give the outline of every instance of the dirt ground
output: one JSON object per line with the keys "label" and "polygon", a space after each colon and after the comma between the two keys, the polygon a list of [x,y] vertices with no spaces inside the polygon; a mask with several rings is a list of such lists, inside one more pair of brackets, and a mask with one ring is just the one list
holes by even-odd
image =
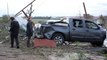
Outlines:
{"label": "dirt ground", "polygon": [[92,47],[90,43],[82,43],[78,42],[67,45],[58,46],[54,48],[42,47],[34,48],[33,43],[32,44],[30,48],[27,48],[26,45],[26,40],[23,40],[22,37],[19,37],[20,44],[20,48],[19,49],[15,48],[10,48],[10,41],[8,29],[5,28],[4,30],[5,25],[4,25],[0,23],[0,60],[107,60],[107,52],[106,50],[105,52],[103,47]]}
{"label": "dirt ground", "polygon": [[[8,42],[4,43],[0,43],[0,60],[107,60],[106,56],[103,54],[102,53],[102,49],[104,48],[100,47],[93,47],[88,43],[79,43],[77,47],[76,43],[74,43],[70,45],[66,45],[60,46],[53,48],[43,47],[35,48],[32,46],[29,48],[27,48],[25,43],[24,42],[26,41],[22,41],[20,41],[24,43],[21,43],[20,43],[20,47],[19,49],[15,48],[10,48],[10,44]],[[24,45],[22,46],[21,44],[22,44]]]}

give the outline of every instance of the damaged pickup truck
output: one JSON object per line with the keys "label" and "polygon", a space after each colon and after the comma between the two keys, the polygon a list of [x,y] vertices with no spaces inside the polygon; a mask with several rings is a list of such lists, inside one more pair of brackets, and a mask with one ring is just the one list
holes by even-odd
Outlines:
{"label": "damaged pickup truck", "polygon": [[106,37],[106,31],[101,27],[100,27],[95,23],[89,20],[81,19],[67,18],[65,19],[63,19],[59,21],[53,22],[49,22],[46,24],[45,25],[41,25],[41,32],[43,33],[41,33],[44,37],[45,38],[52,39],[53,40],[57,40],[55,41],[59,44],[63,44],[65,40],[66,41],[73,42],[77,41],[82,42],[89,42],[93,45],[91,46],[102,46],[104,41]]}

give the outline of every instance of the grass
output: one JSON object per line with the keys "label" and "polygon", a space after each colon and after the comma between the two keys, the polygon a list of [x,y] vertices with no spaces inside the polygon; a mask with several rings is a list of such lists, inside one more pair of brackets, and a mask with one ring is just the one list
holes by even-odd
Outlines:
{"label": "grass", "polygon": [[42,22],[44,22],[48,19],[33,19],[32,21],[35,23]]}
{"label": "grass", "polygon": [[6,28],[6,26],[2,24],[3,27],[0,26],[0,41],[4,41],[7,40],[8,36],[9,36],[9,32]]}
{"label": "grass", "polygon": [[2,20],[1,16],[0,19],[1,20]]}

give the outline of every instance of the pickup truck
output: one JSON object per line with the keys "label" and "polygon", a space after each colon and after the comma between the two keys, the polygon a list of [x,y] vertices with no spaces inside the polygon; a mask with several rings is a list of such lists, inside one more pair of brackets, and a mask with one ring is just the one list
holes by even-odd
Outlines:
{"label": "pickup truck", "polygon": [[91,46],[102,46],[104,41],[106,37],[106,31],[101,27],[92,21],[84,19],[69,18],[64,18],[66,19],[63,19],[59,21],[49,22],[46,24],[41,25],[41,29],[40,32],[42,29],[42,35],[46,38],[54,40],[59,44],[63,44],[65,40],[66,41],[73,42],[77,41],[82,42],[89,42],[93,45]]}

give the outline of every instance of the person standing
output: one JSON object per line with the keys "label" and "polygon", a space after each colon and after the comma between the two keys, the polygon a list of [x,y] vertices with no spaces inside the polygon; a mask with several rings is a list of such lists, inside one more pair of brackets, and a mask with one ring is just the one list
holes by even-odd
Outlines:
{"label": "person standing", "polygon": [[31,20],[29,19],[28,18],[27,28],[26,35],[28,39],[27,40],[27,47],[30,47],[30,41],[33,34],[33,24]]}
{"label": "person standing", "polygon": [[10,17],[11,22],[10,27],[10,32],[11,44],[11,48],[15,47],[14,46],[14,40],[16,43],[16,48],[19,48],[19,43],[18,39],[19,29],[20,28],[19,25],[18,21],[16,21],[14,17]]}

